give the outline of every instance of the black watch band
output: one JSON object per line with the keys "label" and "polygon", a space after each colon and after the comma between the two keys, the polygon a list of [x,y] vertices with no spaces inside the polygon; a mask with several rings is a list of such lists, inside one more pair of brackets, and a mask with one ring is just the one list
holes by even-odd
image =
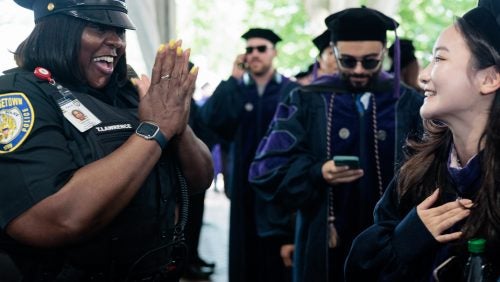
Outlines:
{"label": "black watch band", "polygon": [[136,129],[135,133],[143,138],[147,140],[155,140],[159,145],[161,149],[164,149],[168,142],[167,138],[166,138],[160,130],[159,126],[155,123],[150,121],[142,121]]}

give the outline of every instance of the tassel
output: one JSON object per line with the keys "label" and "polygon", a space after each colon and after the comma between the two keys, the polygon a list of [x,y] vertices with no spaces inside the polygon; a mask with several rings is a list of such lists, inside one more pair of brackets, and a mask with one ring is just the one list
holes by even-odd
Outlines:
{"label": "tassel", "polygon": [[329,223],[329,243],[328,241],[329,248],[335,248],[338,244],[339,237],[336,229],[334,223],[335,217],[331,216],[330,216],[328,221]]}

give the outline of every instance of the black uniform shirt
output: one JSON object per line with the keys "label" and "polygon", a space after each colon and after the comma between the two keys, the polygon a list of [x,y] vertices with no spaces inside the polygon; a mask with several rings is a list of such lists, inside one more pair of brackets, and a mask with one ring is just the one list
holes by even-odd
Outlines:
{"label": "black uniform shirt", "polygon": [[[24,252],[18,252],[20,245],[7,236],[4,232],[9,222],[45,198],[57,192],[71,177],[76,170],[107,155],[123,144],[133,133],[138,123],[136,112],[139,97],[129,82],[124,88],[115,85],[100,93],[87,89],[71,89],[76,98],[103,122],[82,133],[66,119],[56,101],[58,93],[57,89],[46,81],[38,79],[29,71],[15,70],[0,78],[0,126],[7,120],[12,120],[0,137],[0,200],[0,239],[1,247],[23,260],[31,260],[30,255]],[[172,241],[176,198],[175,189],[178,185],[176,166],[171,149],[167,146],[162,157],[129,204],[109,225],[93,238],[65,249],[65,257],[73,266],[96,269],[113,263],[126,269],[147,251]],[[166,263],[165,252],[156,252],[155,256],[160,254],[159,260],[153,263]],[[107,103],[95,98],[105,94]]]}

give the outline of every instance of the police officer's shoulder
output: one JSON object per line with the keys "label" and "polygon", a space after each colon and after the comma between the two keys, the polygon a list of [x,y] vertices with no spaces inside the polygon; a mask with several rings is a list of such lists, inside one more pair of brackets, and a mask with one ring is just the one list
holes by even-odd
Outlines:
{"label": "police officer's shoulder", "polygon": [[15,68],[4,71],[4,75],[0,75],[0,89],[11,88],[17,88],[19,87],[24,88],[28,85],[35,85],[37,80],[33,73],[23,69],[19,68]]}
{"label": "police officer's shoulder", "polygon": [[35,116],[35,112],[31,100],[28,93],[34,93],[40,91],[30,91],[30,86],[33,90],[34,81],[30,82],[28,73],[18,69],[14,70],[5,71],[5,75],[0,76],[0,125],[1,129],[0,136],[0,154],[4,154],[13,152],[22,145],[29,135],[34,124]]}
{"label": "police officer's shoulder", "polygon": [[28,97],[35,95],[39,96],[40,94],[44,95],[48,95],[47,91],[44,91],[42,87],[44,85],[48,85],[48,82],[40,79],[35,76],[33,72],[29,71],[19,68],[15,68],[5,71],[4,70],[4,75],[0,76],[0,93],[11,92],[15,91],[25,93]]}

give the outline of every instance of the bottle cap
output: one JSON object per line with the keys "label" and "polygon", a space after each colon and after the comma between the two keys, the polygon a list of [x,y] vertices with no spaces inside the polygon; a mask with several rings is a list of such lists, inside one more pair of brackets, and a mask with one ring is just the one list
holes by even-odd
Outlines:
{"label": "bottle cap", "polygon": [[473,238],[475,239],[470,239],[468,242],[468,249],[470,253],[483,253],[485,249],[486,241],[485,239],[479,238]]}

